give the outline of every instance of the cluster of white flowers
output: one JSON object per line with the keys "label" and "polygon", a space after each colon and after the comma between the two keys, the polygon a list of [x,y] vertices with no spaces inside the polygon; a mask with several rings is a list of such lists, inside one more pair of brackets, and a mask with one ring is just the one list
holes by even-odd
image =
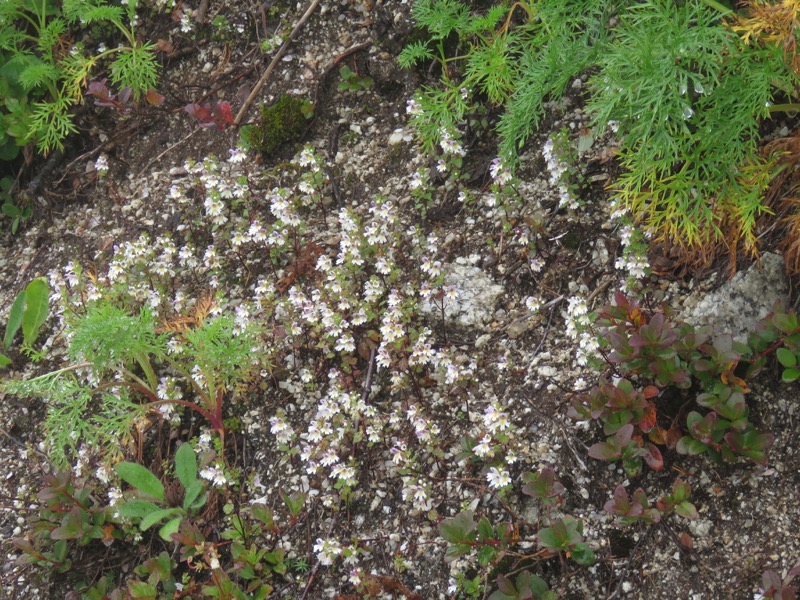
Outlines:
{"label": "cluster of white flowers", "polygon": [[430,495],[430,491],[429,486],[422,484],[417,480],[409,477],[403,477],[402,499],[406,501],[410,502],[415,510],[424,511],[429,511],[433,506],[433,501]]}
{"label": "cluster of white flowers", "polygon": [[599,348],[599,344],[596,338],[589,329],[591,322],[587,305],[584,299],[578,296],[574,296],[568,299],[568,304],[566,312],[566,333],[570,338],[578,340],[578,347],[576,350],[575,360],[578,365],[583,366],[587,365],[589,360],[595,357]]}
{"label": "cluster of white flowers", "polygon": [[100,177],[104,176],[108,172],[109,168],[108,159],[105,154],[99,155],[94,164],[94,167]]}
{"label": "cluster of white flowers", "polygon": [[414,98],[410,98],[412,99],[407,100],[406,111],[410,116],[418,116],[422,114],[423,110],[421,104]]}
{"label": "cluster of white flowers", "polygon": [[627,273],[627,277],[623,284],[623,289],[628,291],[635,285],[635,281],[648,275],[650,266],[646,253],[647,245],[641,232],[632,225],[624,211],[614,211],[624,223],[619,231],[619,235],[622,247],[622,255],[617,258],[615,262],[616,268]]}
{"label": "cluster of white flowers", "polygon": [[578,200],[571,195],[566,182],[566,176],[569,170],[569,164],[562,160],[555,150],[555,144],[552,138],[548,138],[542,149],[542,154],[546,162],[546,166],[550,174],[549,179],[550,184],[556,187],[560,195],[559,207],[565,207],[573,210],[578,208]]}
{"label": "cluster of white flowers", "polygon": [[157,410],[166,420],[176,423],[180,423],[180,411],[178,411],[179,405],[169,401],[180,400],[183,398],[183,391],[176,378],[167,376],[161,378],[156,391],[157,396],[160,400],[168,402],[158,405]]}
{"label": "cluster of white flowers", "polygon": [[332,538],[324,539],[318,537],[313,548],[314,552],[317,554],[320,564],[324,566],[330,566],[342,553],[342,546],[336,539]]}
{"label": "cluster of white flowers", "polygon": [[511,181],[512,177],[511,171],[505,166],[500,158],[498,157],[492,160],[490,167],[490,174],[492,178],[499,186],[503,186]]}
{"label": "cluster of white flowers", "polygon": [[508,470],[501,470],[496,467],[490,467],[486,474],[486,478],[489,486],[495,489],[501,489],[511,484],[511,478]]}
{"label": "cluster of white flowers", "polygon": [[211,481],[215,486],[220,487],[227,485],[227,479],[223,470],[220,465],[209,465],[200,470],[199,474],[201,478]]}
{"label": "cluster of white flowers", "polygon": [[466,153],[461,144],[447,128],[441,128],[439,133],[440,135],[440,143],[442,150],[445,155],[454,155],[464,157]]}

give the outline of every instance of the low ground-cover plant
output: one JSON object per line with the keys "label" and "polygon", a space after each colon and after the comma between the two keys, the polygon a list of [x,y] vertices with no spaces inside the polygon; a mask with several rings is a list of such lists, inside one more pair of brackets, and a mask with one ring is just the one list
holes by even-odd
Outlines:
{"label": "low ground-cover plant", "polygon": [[796,368],[800,323],[794,313],[787,313],[779,308],[761,322],[746,344],[733,341],[727,333],[713,337],[706,328],[697,328],[672,318],[668,309],[652,312],[617,292],[614,305],[608,305],[598,312],[594,325],[599,328],[600,352],[619,378],[615,383],[603,380],[589,391],[576,397],[570,410],[572,418],[600,420],[608,438],[590,447],[589,455],[602,460],[621,460],[627,473],[632,476],[639,473],[643,461],[656,471],[664,466],[659,446],[675,449],[681,454],[706,454],[713,459],[731,461],[740,455],[760,464],[767,464],[766,450],[775,442],[773,435],[757,431],[748,419],[749,410],[745,398],[749,390],[745,379],[754,375],[766,364],[767,355],[779,349],[778,357],[785,366],[784,379],[793,380]]}
{"label": "low ground-cover plant", "polygon": [[[535,473],[527,472],[522,475],[523,482],[522,493],[535,499],[542,506],[545,525],[526,536],[525,529],[537,529],[533,524],[522,521],[515,514],[513,522],[492,523],[485,514],[476,520],[474,511],[470,509],[441,521],[438,528],[440,536],[448,543],[446,557],[448,561],[454,561],[474,551],[478,565],[485,567],[493,566],[503,569],[508,569],[507,558],[512,558],[516,567],[529,565],[531,561],[540,561],[558,557],[565,568],[567,558],[582,566],[594,564],[596,556],[588,543],[584,540],[582,522],[570,515],[557,512],[557,507],[562,503],[565,489],[552,468],[546,467]],[[552,599],[556,597],[542,578],[524,569],[514,583],[505,574],[509,570],[501,571],[496,580],[497,589],[490,597],[498,600],[532,598]],[[519,547],[529,547],[529,542],[533,542],[541,549],[533,553],[524,553]]]}

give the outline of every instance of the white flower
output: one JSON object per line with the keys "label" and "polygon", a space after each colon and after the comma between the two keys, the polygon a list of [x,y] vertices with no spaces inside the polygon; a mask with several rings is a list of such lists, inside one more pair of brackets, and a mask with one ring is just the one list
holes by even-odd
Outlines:
{"label": "white flower", "polygon": [[228,151],[230,156],[228,160],[229,162],[234,164],[243,162],[247,157],[245,150],[241,148],[237,147]]}
{"label": "white flower", "polygon": [[342,550],[341,546],[337,540],[333,539],[327,539],[317,538],[316,542],[313,549],[318,556],[321,565],[326,566],[333,564],[334,560],[341,554]]}
{"label": "white flower", "polygon": [[213,466],[209,465],[201,470],[199,474],[202,478],[210,481],[217,486],[222,486],[226,484],[227,480],[222,469],[215,465]]}
{"label": "white flower", "polygon": [[105,174],[109,169],[109,166],[107,157],[105,154],[101,154],[97,159],[94,164],[95,169],[98,171],[101,176]]}
{"label": "white flower", "polygon": [[491,438],[489,435],[485,435],[481,441],[473,447],[474,454],[480,457],[491,456],[493,453],[491,446]]}
{"label": "white flower", "polygon": [[496,467],[491,467],[486,476],[487,481],[492,488],[497,489],[503,488],[511,483],[509,472],[506,470],[499,471]]}
{"label": "white flower", "polygon": [[413,98],[412,98],[407,101],[406,111],[409,115],[414,116],[421,115],[423,111],[420,103]]}

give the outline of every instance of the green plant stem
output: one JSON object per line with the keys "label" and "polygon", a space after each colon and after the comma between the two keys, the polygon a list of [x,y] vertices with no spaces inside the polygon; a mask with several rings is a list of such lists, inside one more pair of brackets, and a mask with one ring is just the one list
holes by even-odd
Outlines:
{"label": "green plant stem", "polygon": [[724,15],[729,15],[734,13],[733,10],[725,6],[716,0],[702,0],[704,4],[717,11]]}
{"label": "green plant stem", "polygon": [[770,113],[777,112],[800,112],[800,103],[786,103],[782,104],[771,105],[768,109]]}
{"label": "green plant stem", "polygon": [[149,399],[147,406],[159,406],[165,404],[178,404],[189,408],[207,419],[214,429],[220,434],[224,428],[221,417],[221,401],[220,406],[216,407],[213,413],[197,404],[192,402],[180,399],[161,400],[150,390],[146,386],[136,382],[126,381],[112,382],[96,387],[96,391],[101,391],[118,387],[126,387],[136,390]]}

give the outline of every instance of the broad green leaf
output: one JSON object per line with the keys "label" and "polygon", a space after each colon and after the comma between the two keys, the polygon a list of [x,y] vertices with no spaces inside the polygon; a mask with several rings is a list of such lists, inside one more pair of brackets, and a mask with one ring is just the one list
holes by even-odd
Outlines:
{"label": "broad green leaf", "polygon": [[791,368],[795,367],[797,364],[797,358],[795,354],[791,351],[786,348],[781,347],[777,351],[777,357],[779,361],[784,367]]}
{"label": "broad green leaf", "polygon": [[478,539],[482,541],[495,538],[495,533],[494,529],[486,516],[483,516],[480,520],[477,526],[478,532]]}
{"label": "broad green leaf", "polygon": [[794,368],[790,368],[783,371],[782,380],[787,383],[795,382],[800,376],[800,369]]}
{"label": "broad green leaf", "polygon": [[22,320],[22,325],[24,340],[24,345],[30,347],[36,339],[40,328],[47,318],[49,309],[49,295],[50,291],[47,282],[43,279],[39,278],[30,282],[26,288],[27,301]]}
{"label": "broad green leaf", "polygon": [[480,565],[485,566],[492,562],[497,556],[498,552],[496,548],[492,546],[483,546],[478,552],[478,560]]}
{"label": "broad green leaf", "polygon": [[679,454],[695,455],[703,453],[708,448],[705,444],[688,436],[683,436],[677,443],[676,449]]}
{"label": "broad green leaf", "polygon": [[117,465],[117,472],[122,479],[141,492],[165,502],[165,494],[163,485],[155,475],[147,469],[139,464],[128,462],[122,462]]}
{"label": "broad green leaf", "polygon": [[6,356],[2,354],[0,354],[0,369],[4,368],[11,364],[12,363],[11,359]]}
{"label": "broad green leaf", "polygon": [[145,581],[129,581],[127,584],[129,594],[132,600],[156,600],[158,593],[156,587]]}
{"label": "broad green leaf", "polygon": [[583,543],[579,543],[571,550],[571,558],[577,563],[581,565],[590,565],[595,562],[596,558],[594,553],[589,546]]}
{"label": "broad green leaf", "polygon": [[204,485],[202,481],[197,479],[193,482],[192,482],[186,490],[183,503],[183,508],[188,510],[191,509],[196,509],[202,507],[205,503],[206,499],[205,495],[199,499],[198,498],[204,489]]}
{"label": "broad green leaf", "polygon": [[151,513],[161,510],[161,508],[155,504],[151,502],[140,500],[133,500],[122,504],[119,508],[119,513],[123,516],[131,518],[140,519],[146,518]]}
{"label": "broad green leaf", "polygon": [[56,540],[65,540],[81,538],[83,533],[82,520],[78,509],[74,509],[66,514],[62,519],[61,526],[55,529],[50,532],[50,538]]}
{"label": "broad green leaf", "polygon": [[164,509],[159,509],[150,513],[144,518],[142,520],[140,524],[140,528],[143,532],[157,523],[166,518],[183,514],[181,510],[177,508],[168,508]]}
{"label": "broad green leaf", "polygon": [[190,443],[184,443],[178,449],[175,455],[175,466],[176,474],[181,483],[186,491],[197,479],[197,465],[196,454]]}
{"label": "broad green leaf", "polygon": [[26,291],[22,290],[17,296],[10,310],[3,343],[4,349],[9,349],[14,337],[21,326],[26,302]]}
{"label": "broad green leaf", "polygon": [[476,526],[473,515],[473,511],[469,510],[459,514],[454,517],[443,520],[439,527],[439,533],[444,539],[452,544],[471,542],[474,537],[470,538],[469,534],[474,530]]}
{"label": "broad green leaf", "polygon": [[698,517],[698,513],[694,505],[688,501],[684,501],[675,506],[675,512],[680,516],[685,518],[689,520],[696,520]]}
{"label": "broad green leaf", "polygon": [[159,536],[164,540],[168,542],[172,541],[172,534],[177,533],[180,526],[183,520],[182,516],[173,519],[167,522],[159,531]]}

